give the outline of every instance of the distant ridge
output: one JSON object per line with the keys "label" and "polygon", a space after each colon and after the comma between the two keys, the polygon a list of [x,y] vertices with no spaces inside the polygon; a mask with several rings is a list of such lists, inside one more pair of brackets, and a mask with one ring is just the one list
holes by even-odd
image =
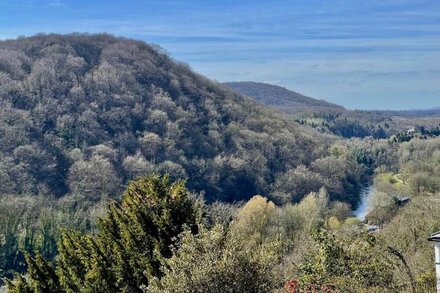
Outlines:
{"label": "distant ridge", "polygon": [[387,115],[392,116],[406,117],[410,118],[423,117],[439,117],[440,115],[440,107],[433,107],[435,108],[425,109],[413,109],[396,111],[388,110],[378,111],[376,112],[381,112]]}
{"label": "distant ridge", "polygon": [[295,121],[312,127],[324,132],[347,138],[356,137],[364,137],[371,136],[375,138],[387,138],[412,128],[423,126],[429,130],[438,126],[440,121],[440,108],[423,109],[395,110],[355,110],[345,109],[344,107],[321,100],[308,97],[282,87],[264,83],[252,82],[226,82],[225,86],[241,94],[249,97],[262,104],[281,111],[292,117]]}
{"label": "distant ridge", "polygon": [[313,112],[346,112],[353,113],[353,115],[358,116],[363,113],[368,114],[373,113],[387,117],[405,117],[409,118],[436,117],[440,117],[440,107],[436,107],[425,109],[391,110],[347,110],[342,106],[322,100],[309,97],[280,86],[258,82],[247,81],[243,82],[226,82],[222,84],[227,87],[241,94],[252,98],[258,102],[264,105],[281,110],[289,114],[296,114],[306,112],[312,113]]}
{"label": "distant ridge", "polygon": [[227,82],[222,84],[243,95],[252,97],[257,101],[265,105],[281,110],[290,114],[305,112],[336,112],[345,111],[345,108],[339,105],[333,104],[323,100],[320,100],[305,96],[301,94],[279,86],[264,83],[245,81],[247,82]]}

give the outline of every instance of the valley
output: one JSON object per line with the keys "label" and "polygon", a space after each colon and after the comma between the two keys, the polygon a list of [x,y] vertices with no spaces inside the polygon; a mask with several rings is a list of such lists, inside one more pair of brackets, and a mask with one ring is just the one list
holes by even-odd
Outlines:
{"label": "valley", "polygon": [[[0,41],[0,284],[7,286],[10,292],[356,292],[431,292],[435,285],[435,274],[432,268],[433,249],[425,238],[440,228],[440,200],[440,110],[376,111],[350,110],[338,105],[308,97],[274,85],[252,82],[218,83],[197,73],[156,46],[141,41],[104,34],[75,34],[50,34]],[[368,230],[368,225],[380,227],[374,231]]]}

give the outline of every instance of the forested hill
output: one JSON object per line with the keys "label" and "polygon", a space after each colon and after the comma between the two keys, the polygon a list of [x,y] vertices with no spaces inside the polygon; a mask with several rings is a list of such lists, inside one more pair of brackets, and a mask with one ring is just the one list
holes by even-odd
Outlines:
{"label": "forested hill", "polygon": [[265,105],[276,108],[291,114],[303,112],[340,112],[345,110],[343,107],[329,102],[308,97],[282,87],[264,83],[252,82],[226,82],[224,85],[246,96],[252,97],[259,102]]}
{"label": "forested hill", "polygon": [[307,97],[290,90],[277,86],[263,83],[249,82],[229,82],[223,84],[227,87],[239,93],[252,98],[262,104],[281,111],[286,114],[299,123],[307,125],[317,129],[323,132],[330,133],[347,138],[358,137],[363,138],[369,136],[376,138],[388,138],[395,135],[401,135],[410,129],[416,129],[422,136],[426,133],[437,132],[440,121],[440,109],[436,108],[424,110],[415,110],[395,111],[387,110],[377,111],[350,110],[346,109],[341,106],[329,103],[328,102]]}
{"label": "forested hill", "polygon": [[[206,192],[206,198],[211,201],[216,199],[230,201],[245,199],[255,194],[280,194],[297,199],[311,191],[316,191],[322,186],[327,186],[331,195],[351,194],[357,182],[353,177],[355,166],[346,162],[342,158],[324,159],[332,139],[291,121],[285,120],[266,108],[195,73],[186,65],[176,62],[161,50],[142,42],[105,35],[72,34],[68,35],[43,35],[0,42],[0,194],[53,194],[57,196],[71,194],[93,199],[118,195],[128,180],[152,172],[168,172],[175,177],[187,178],[190,189]],[[336,163],[339,176],[334,175],[331,169]],[[294,184],[287,189],[285,182]]]}
{"label": "forested hill", "polygon": [[252,98],[264,105],[281,110],[286,113],[295,114],[305,112],[342,113],[353,113],[353,116],[359,116],[362,114],[377,121],[377,117],[384,117],[388,118],[393,117],[419,118],[428,117],[440,117],[440,107],[425,109],[403,110],[387,110],[351,111],[346,109],[342,106],[325,101],[309,97],[283,87],[265,83],[246,81],[244,82],[226,82],[222,84],[227,87],[241,94]]}

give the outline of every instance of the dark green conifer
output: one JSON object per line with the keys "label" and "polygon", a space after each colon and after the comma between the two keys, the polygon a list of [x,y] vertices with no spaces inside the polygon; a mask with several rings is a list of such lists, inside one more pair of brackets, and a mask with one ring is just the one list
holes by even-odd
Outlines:
{"label": "dark green conifer", "polygon": [[59,253],[55,271],[39,254],[35,259],[28,257],[29,275],[27,280],[20,277],[13,283],[9,282],[9,292],[142,292],[142,288],[146,288],[150,278],[161,276],[160,266],[163,258],[169,258],[172,254],[171,248],[178,235],[187,228],[193,233],[197,232],[200,219],[199,208],[186,188],[184,181],[170,182],[169,177],[154,175],[131,182],[123,196],[122,203],[111,202],[106,218],[99,220],[99,231],[96,235],[82,234],[78,232],[63,231],[58,244]]}

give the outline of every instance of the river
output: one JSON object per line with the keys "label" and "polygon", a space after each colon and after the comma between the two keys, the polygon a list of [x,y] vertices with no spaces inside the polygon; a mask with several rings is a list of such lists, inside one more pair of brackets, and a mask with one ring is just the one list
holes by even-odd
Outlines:
{"label": "river", "polygon": [[353,215],[359,219],[359,220],[364,221],[366,215],[368,214],[369,210],[369,200],[374,193],[375,187],[374,189],[374,184],[371,182],[366,185],[361,189],[360,194],[360,201],[359,205],[356,210],[353,211]]}

